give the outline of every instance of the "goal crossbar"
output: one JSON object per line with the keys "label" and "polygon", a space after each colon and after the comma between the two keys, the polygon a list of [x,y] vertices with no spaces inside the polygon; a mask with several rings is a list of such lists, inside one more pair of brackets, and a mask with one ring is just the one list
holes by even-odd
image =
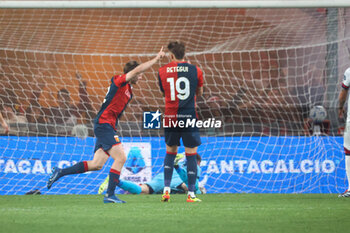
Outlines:
{"label": "goal crossbar", "polygon": [[298,0],[276,1],[271,0],[267,1],[254,1],[0,1],[0,8],[299,8],[324,7],[328,8],[333,7],[339,8],[340,7],[350,7],[350,1],[346,0],[310,0],[302,1]]}

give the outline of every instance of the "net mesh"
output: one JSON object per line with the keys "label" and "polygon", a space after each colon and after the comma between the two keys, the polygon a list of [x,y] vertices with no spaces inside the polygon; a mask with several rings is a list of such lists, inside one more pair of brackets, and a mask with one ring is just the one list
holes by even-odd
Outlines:
{"label": "net mesh", "polygon": [[[215,118],[223,121],[221,129],[202,129],[203,145],[199,147],[203,166],[202,183],[208,192],[338,192],[346,183],[343,160],[341,138],[333,137],[339,134],[343,126],[335,114],[334,108],[343,73],[348,66],[349,56],[348,46],[350,41],[349,22],[350,13],[348,9],[336,9],[336,15],[332,18],[327,10],[322,8],[303,9],[1,9],[0,19],[0,96],[2,113],[10,127],[9,135],[1,136],[0,155],[1,194],[20,194],[37,187],[44,187],[52,166],[58,165],[63,167],[79,161],[92,159],[94,144],[92,122],[104,99],[111,76],[121,73],[125,63],[131,60],[146,62],[171,40],[180,40],[186,44],[186,60],[203,68],[205,83],[203,96],[197,99],[199,119]],[[146,130],[142,128],[143,112],[148,111],[164,110],[164,101],[158,86],[157,72],[159,67],[170,61],[166,58],[146,72],[144,78],[133,87],[134,99],[129,105],[119,123],[118,133],[126,144],[126,151],[129,155],[141,141],[151,144],[151,160],[145,164],[149,170],[142,181],[135,178],[135,182],[145,182],[162,170],[162,164],[165,154],[162,130]],[[95,193],[108,171],[109,164],[100,172],[65,178],[47,193]],[[329,116],[321,125],[322,137],[313,137],[313,122],[308,118],[310,109],[316,105],[325,106]]]}

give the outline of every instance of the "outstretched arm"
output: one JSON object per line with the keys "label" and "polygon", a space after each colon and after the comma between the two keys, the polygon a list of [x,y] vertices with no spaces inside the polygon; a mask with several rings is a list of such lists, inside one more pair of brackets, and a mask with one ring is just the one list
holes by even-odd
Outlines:
{"label": "outstretched arm", "polygon": [[124,81],[128,82],[132,79],[138,75],[142,73],[148,69],[156,63],[157,61],[165,56],[165,54],[163,51],[163,46],[157,55],[157,56],[150,60],[137,66],[136,68],[126,74],[126,80]]}

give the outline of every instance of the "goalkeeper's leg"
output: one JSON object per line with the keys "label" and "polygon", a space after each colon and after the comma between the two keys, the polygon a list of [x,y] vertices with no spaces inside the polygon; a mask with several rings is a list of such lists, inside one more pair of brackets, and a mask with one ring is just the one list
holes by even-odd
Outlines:
{"label": "goalkeeper's leg", "polygon": [[[120,180],[118,187],[133,194],[140,194],[143,190],[142,191],[142,186],[136,184],[132,182],[123,180]],[[107,177],[104,181],[100,186],[98,192],[98,194],[102,194],[104,192],[108,189],[109,177],[108,175]]]}
{"label": "goalkeeper's leg", "polygon": [[142,190],[141,186],[129,181],[121,180],[120,179],[120,184],[119,182],[118,187],[133,194],[141,194]]}

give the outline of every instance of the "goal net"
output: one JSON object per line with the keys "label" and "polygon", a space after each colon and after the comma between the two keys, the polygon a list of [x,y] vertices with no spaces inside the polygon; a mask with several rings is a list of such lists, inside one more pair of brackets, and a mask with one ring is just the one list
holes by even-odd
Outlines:
{"label": "goal net", "polygon": [[[202,144],[197,150],[202,157],[202,173],[200,184],[209,193],[335,193],[343,191],[347,184],[345,176],[342,137],[345,120],[339,120],[336,113],[337,100],[344,71],[349,66],[350,24],[350,12],[348,8],[330,9],[321,8],[275,9],[149,9],[0,9],[0,91],[1,112],[9,126],[9,133],[0,127],[0,194],[23,194],[34,189],[40,189],[43,194],[96,194],[100,183],[106,178],[111,164],[111,158],[101,171],[64,177],[48,191],[45,186],[53,166],[66,167],[79,161],[92,159],[94,145],[93,120],[102,103],[113,75],[120,74],[125,63],[131,60],[143,62],[155,56],[162,46],[166,47],[169,41],[180,40],[186,44],[186,60],[201,67],[204,73],[204,94],[197,99],[197,109],[200,120],[214,119],[223,121],[222,128],[201,128]],[[128,158],[122,173],[122,178],[139,183],[148,182],[161,171],[166,149],[162,129],[144,129],[144,112],[164,111],[164,101],[159,89],[157,76],[158,68],[171,60],[165,58],[149,70],[138,84],[133,86],[134,97],[119,122],[118,131]],[[323,106],[328,116],[317,123],[309,111],[315,106]]]}

